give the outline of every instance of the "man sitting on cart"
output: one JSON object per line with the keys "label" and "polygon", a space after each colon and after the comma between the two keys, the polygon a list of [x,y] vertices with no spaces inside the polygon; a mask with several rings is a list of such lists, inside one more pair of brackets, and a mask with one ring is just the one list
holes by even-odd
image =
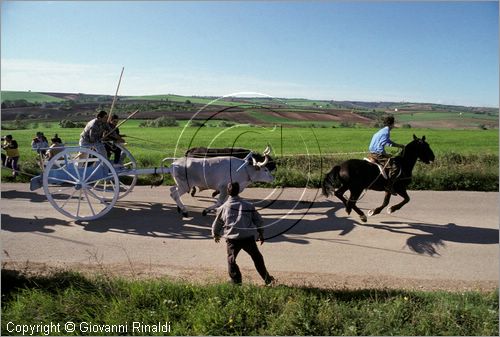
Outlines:
{"label": "man sitting on cart", "polygon": [[118,115],[114,114],[108,124],[108,130],[105,136],[105,146],[108,158],[111,159],[111,155],[114,154],[113,164],[117,165],[121,165],[121,151],[120,147],[116,146],[117,143],[124,144],[125,140],[122,137],[126,135],[121,135],[117,126],[119,119]]}
{"label": "man sitting on cart", "polygon": [[[107,156],[105,147],[103,141],[104,132],[108,131],[107,120],[108,113],[102,110],[97,113],[96,117],[89,122],[87,124],[84,129],[80,135],[79,145],[84,147],[93,148],[102,155],[106,158]],[[80,153],[79,157],[81,158],[85,154]]]}

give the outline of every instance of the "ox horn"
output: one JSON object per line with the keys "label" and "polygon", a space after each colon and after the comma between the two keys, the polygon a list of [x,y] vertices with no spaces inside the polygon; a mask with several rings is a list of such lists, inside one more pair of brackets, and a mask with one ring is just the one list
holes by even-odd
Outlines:
{"label": "ox horn", "polygon": [[269,145],[268,145],[264,151],[263,154],[264,156],[268,156],[271,152],[271,149]]}
{"label": "ox horn", "polygon": [[269,161],[269,155],[267,154],[265,154],[265,158],[263,162],[257,162],[252,156],[253,161],[253,165],[258,167],[260,168],[266,165]]}

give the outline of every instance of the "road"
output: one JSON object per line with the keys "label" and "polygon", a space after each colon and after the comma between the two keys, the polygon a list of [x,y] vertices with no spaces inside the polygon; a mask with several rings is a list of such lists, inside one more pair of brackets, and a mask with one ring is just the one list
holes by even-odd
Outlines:
{"label": "road", "polygon": [[[282,284],[344,289],[372,288],[468,290],[490,290],[498,287],[499,273],[499,214],[498,193],[464,192],[410,191],[411,201],[401,210],[391,215],[385,213],[369,218],[367,223],[361,223],[355,214],[347,215],[341,203],[336,200],[323,198],[316,189],[287,188],[274,190],[255,188],[244,191],[243,196],[256,203],[266,223],[266,237],[277,236],[267,241],[260,247],[269,270]],[[91,222],[72,221],[55,211],[46,200],[42,189],[31,193],[27,184],[2,184],[2,262],[5,267],[41,271],[55,268],[74,269],[86,272],[103,272],[130,277],[147,277],[168,276],[172,278],[200,282],[226,281],[226,255],[224,242],[217,244],[210,238],[210,229],[214,216],[201,217],[201,210],[212,202],[209,191],[202,192],[196,197],[184,196],[183,200],[190,210],[190,218],[183,219],[177,214],[167,186],[155,188],[140,186],[122,200],[118,201],[113,210],[102,218]],[[238,258],[245,282],[261,283],[249,257],[243,252]],[[384,195],[370,190],[358,204],[365,211],[380,204]]]}

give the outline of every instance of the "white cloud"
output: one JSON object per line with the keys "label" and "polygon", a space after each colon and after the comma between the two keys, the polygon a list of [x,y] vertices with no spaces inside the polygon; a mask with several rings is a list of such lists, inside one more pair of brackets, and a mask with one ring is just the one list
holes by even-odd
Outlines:
{"label": "white cloud", "polygon": [[2,90],[28,90],[46,92],[74,92],[108,94],[114,94],[119,76],[120,67],[113,65],[96,65],[60,63],[56,62],[21,59],[2,59],[1,70],[1,82]]}

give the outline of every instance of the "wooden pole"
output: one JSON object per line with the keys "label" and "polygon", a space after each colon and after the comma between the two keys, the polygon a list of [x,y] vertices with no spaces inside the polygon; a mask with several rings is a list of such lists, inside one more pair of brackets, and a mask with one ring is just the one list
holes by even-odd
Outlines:
{"label": "wooden pole", "polygon": [[119,89],[123,73],[124,69],[124,67],[122,67],[121,73],[120,75],[118,84],[112,104],[110,109],[107,121],[109,124],[112,118],[112,113],[117,97],[117,96]]}
{"label": "wooden pole", "polygon": [[104,133],[103,136],[103,138],[105,138],[111,134],[116,129],[132,117],[137,113],[140,111],[138,110],[137,110],[132,113],[125,119],[119,123],[109,131]]}

